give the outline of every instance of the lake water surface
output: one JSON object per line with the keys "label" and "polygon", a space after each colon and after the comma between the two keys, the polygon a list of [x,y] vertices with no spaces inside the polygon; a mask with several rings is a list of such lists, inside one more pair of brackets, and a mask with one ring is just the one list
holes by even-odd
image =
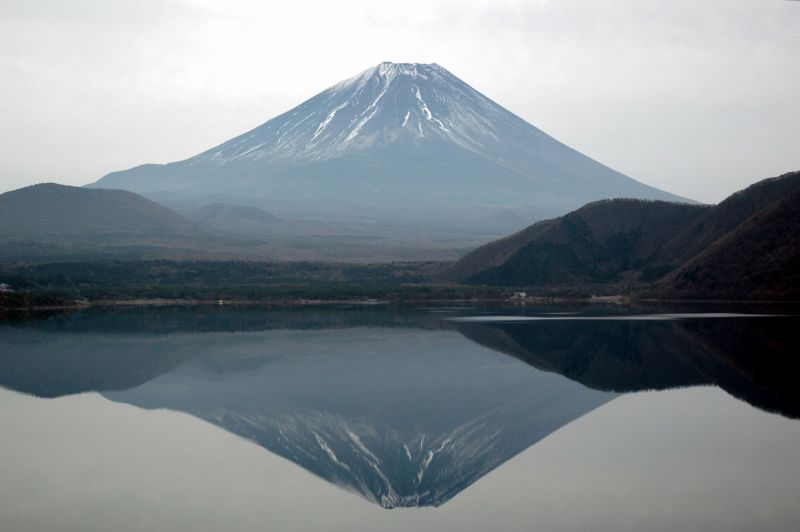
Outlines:
{"label": "lake water surface", "polygon": [[798,309],[763,306],[575,306],[386,308],[381,306],[289,309],[177,307],[88,310],[65,314],[6,316],[0,328],[0,530],[800,530],[800,392],[797,385]]}

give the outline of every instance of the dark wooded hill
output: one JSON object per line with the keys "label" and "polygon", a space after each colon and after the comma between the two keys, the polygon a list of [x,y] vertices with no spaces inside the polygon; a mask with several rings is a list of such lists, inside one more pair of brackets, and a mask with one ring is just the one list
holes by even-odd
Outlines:
{"label": "dark wooded hill", "polygon": [[654,293],[663,297],[702,299],[783,299],[800,300],[800,178],[792,191],[751,216],[733,230],[726,234],[660,281]]}
{"label": "dark wooded hill", "polygon": [[705,206],[641,200],[618,199],[591,203],[562,217],[537,223],[517,233],[479,248],[455,263],[447,273],[450,279],[475,284],[522,286],[580,285],[615,282],[634,272],[640,275],[650,264],[652,259],[678,230],[687,227],[710,208]]}
{"label": "dark wooded hill", "polygon": [[443,274],[445,279],[470,284],[529,287],[583,287],[604,284],[628,290],[644,290],[660,297],[725,299],[800,299],[800,171],[757,183],[733,195],[716,206],[702,206],[627,199],[594,202],[562,217],[537,223],[517,233],[479,248],[459,260]]}
{"label": "dark wooded hill", "polygon": [[736,228],[750,217],[788,195],[800,185],[800,172],[786,173],[780,177],[765,179],[733,194],[715,206],[683,230],[677,233],[664,247],[658,257],[659,262],[671,264],[675,266],[684,263]]}

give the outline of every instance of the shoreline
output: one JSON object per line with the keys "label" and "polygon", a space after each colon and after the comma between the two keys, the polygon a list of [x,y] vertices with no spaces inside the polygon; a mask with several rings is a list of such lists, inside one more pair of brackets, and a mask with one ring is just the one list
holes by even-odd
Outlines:
{"label": "shoreline", "polygon": [[465,298],[373,299],[317,299],[241,300],[236,299],[226,300],[177,299],[157,298],[143,298],[112,300],[104,299],[92,301],[80,301],[73,304],[17,306],[0,306],[0,312],[42,310],[69,310],[89,308],[118,307],[136,307],[191,306],[216,307],[247,306],[280,307],[287,308],[307,306],[327,306],[346,305],[367,307],[372,306],[415,304],[503,304],[524,306],[526,304],[557,304],[587,302],[613,302],[617,303],[630,302],[630,298],[623,296],[608,296],[584,298],[556,296],[532,296],[525,299],[505,298],[481,298],[477,297]]}
{"label": "shoreline", "polygon": [[425,298],[408,300],[404,299],[338,299],[334,300],[314,299],[250,300],[209,300],[187,299],[145,298],[110,300],[80,301],[73,303],[21,306],[0,306],[0,313],[23,311],[76,310],[91,308],[139,307],[165,307],[169,306],[192,307],[249,307],[294,308],[308,306],[359,306],[363,307],[376,306],[421,304],[501,304],[524,307],[528,304],[608,303],[615,304],[652,303],[695,304],[776,304],[795,305],[800,303],[796,301],[768,300],[708,300],[637,298],[621,295],[612,296],[569,297],[561,296],[531,296],[524,299],[514,298]]}

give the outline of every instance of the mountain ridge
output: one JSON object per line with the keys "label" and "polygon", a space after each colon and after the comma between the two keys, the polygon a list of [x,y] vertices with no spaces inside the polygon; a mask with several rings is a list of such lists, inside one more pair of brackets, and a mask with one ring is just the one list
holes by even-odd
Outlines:
{"label": "mountain ridge", "polygon": [[124,190],[102,189],[90,189],[52,183],[39,183],[0,194],[0,237],[11,234],[15,237],[55,238],[59,239],[78,237],[82,239],[113,234],[119,232],[140,234],[144,236],[155,236],[185,238],[204,238],[206,233],[175,212],[135,193]]}
{"label": "mountain ridge", "polygon": [[207,232],[175,212],[133,192],[123,190],[101,189],[90,189],[52,183],[41,183],[0,194],[0,257],[22,259],[85,254],[93,256],[127,256],[134,258],[167,251],[176,254],[186,249],[204,247],[210,243],[211,237]]}

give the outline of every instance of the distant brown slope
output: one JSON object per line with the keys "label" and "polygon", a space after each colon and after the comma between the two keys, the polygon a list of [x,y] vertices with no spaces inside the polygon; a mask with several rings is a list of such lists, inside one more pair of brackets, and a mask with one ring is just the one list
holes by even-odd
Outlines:
{"label": "distant brown slope", "polygon": [[90,257],[141,258],[147,256],[180,255],[189,250],[194,253],[207,247],[213,240],[205,231],[176,213],[134,193],[118,190],[87,189],[48,183],[28,187],[0,194],[0,259],[11,260],[46,259],[71,256]]}
{"label": "distant brown slope", "polygon": [[206,237],[206,233],[178,214],[135,193],[119,190],[90,189],[47,183],[31,186],[0,194],[0,238],[49,240],[94,239],[137,236],[158,239],[176,238],[189,239]]}
{"label": "distant brown slope", "polygon": [[759,299],[800,301],[800,184],[796,184],[793,191],[751,216],[747,220],[692,258],[676,271],[666,276],[658,285],[657,294],[666,297],[701,299],[729,299],[736,300]]}
{"label": "distant brown slope", "polygon": [[214,203],[182,212],[185,217],[210,232],[216,234],[246,238],[263,237],[270,235],[275,224],[281,222],[280,218],[255,207],[235,205],[220,203]]}

